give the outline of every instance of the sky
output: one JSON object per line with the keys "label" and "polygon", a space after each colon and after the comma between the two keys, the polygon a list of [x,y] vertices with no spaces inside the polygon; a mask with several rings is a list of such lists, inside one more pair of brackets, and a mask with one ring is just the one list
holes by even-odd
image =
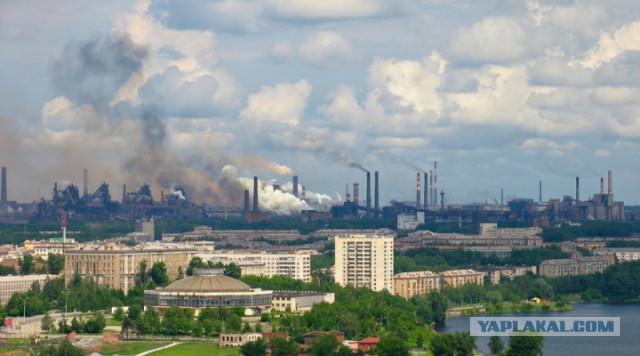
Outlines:
{"label": "sky", "polygon": [[[291,188],[291,174],[298,174],[310,198],[336,202],[345,199],[345,184],[359,183],[364,198],[365,170],[380,172],[380,202],[415,200],[416,172],[430,171],[438,161],[438,190],[443,190],[448,204],[495,202],[500,196],[538,199],[538,182],[543,181],[543,200],[575,194],[575,176],[581,176],[581,198],[599,192],[599,180],[612,170],[614,196],[628,205],[640,204],[638,158],[640,139],[640,8],[635,0],[585,1],[304,0],[224,1],[0,1],[0,165],[8,167],[9,200],[28,201],[50,196],[54,182],[82,184],[82,169],[89,168],[89,190],[106,181],[118,201],[125,183],[130,192],[148,181],[156,196],[180,184],[192,201],[222,206],[239,206],[253,176]],[[278,196],[285,206],[300,209],[304,205],[287,195]]]}

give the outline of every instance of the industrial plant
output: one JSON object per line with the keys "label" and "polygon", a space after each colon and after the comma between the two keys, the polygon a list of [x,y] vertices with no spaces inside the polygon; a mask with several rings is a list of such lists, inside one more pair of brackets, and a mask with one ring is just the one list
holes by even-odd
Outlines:
{"label": "industrial plant", "polygon": [[[328,204],[312,203],[305,195],[305,187],[299,184],[299,175],[292,176],[292,185],[287,184],[287,192],[278,183],[262,181],[256,176],[242,189],[237,206],[218,206],[194,202],[189,199],[188,190],[178,185],[174,185],[166,191],[154,192],[149,184],[145,183],[136,190],[127,191],[127,185],[122,185],[120,199],[115,199],[109,184],[103,182],[92,194],[88,188],[88,170],[84,168],[82,190],[74,184],[54,182],[50,197],[43,197],[33,203],[20,203],[8,200],[10,190],[6,167],[2,167],[0,199],[0,221],[13,222],[31,220],[58,221],[64,211],[70,220],[135,220],[148,218],[181,219],[223,218],[254,222],[286,217],[310,221],[326,219],[388,219],[397,220],[399,229],[414,229],[420,224],[431,222],[474,223],[508,221],[517,221],[540,227],[587,220],[626,221],[624,202],[614,200],[613,187],[613,173],[608,171],[608,186],[605,193],[604,178],[600,178],[600,191],[583,200],[580,197],[580,177],[575,178],[575,194],[542,202],[542,180],[539,186],[539,199],[512,198],[505,202],[502,190],[500,200],[492,204],[448,204],[444,190],[438,190],[437,162],[433,162],[433,170],[416,172],[416,201],[392,201],[386,206],[380,206],[380,175],[378,171],[373,172],[373,188],[371,180],[371,172],[360,167],[364,174],[364,200],[360,195],[361,182],[346,183],[345,201]],[[295,205],[284,213],[264,200],[278,198],[290,205]],[[268,193],[269,197],[259,196]]]}

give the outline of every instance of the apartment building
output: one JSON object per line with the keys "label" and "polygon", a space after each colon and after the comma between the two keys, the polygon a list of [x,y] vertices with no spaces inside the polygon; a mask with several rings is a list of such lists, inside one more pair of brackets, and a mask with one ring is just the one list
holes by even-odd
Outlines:
{"label": "apartment building", "polygon": [[483,285],[484,281],[484,277],[483,273],[469,269],[464,270],[455,270],[445,271],[440,273],[442,287],[447,286],[455,288],[459,287],[466,284],[472,283],[480,285]]}
{"label": "apartment building", "polygon": [[516,277],[525,275],[528,273],[537,274],[537,266],[495,266],[489,268],[483,273],[488,276],[492,284],[499,284],[503,279],[508,280],[512,280]]}
{"label": "apartment building", "polygon": [[537,235],[543,232],[540,227],[516,228],[498,228],[496,223],[480,223],[480,236],[485,237],[528,237]]}
{"label": "apartment building", "polygon": [[221,262],[224,264],[235,263],[241,267],[243,275],[260,275],[268,277],[279,276],[292,278],[307,282],[311,281],[310,262],[310,258],[313,251],[306,250],[289,253],[270,253],[264,252],[254,253],[232,252],[216,252],[209,254],[198,255],[213,262]]}
{"label": "apartment building", "polygon": [[541,275],[554,278],[566,276],[570,276],[590,274],[603,272],[605,269],[611,265],[611,260],[605,256],[590,256],[576,259],[562,259],[548,260],[541,263],[539,270]]}
{"label": "apartment building", "polygon": [[409,299],[415,295],[425,295],[432,291],[436,291],[440,290],[440,276],[437,274],[430,271],[417,271],[415,272],[407,272],[396,274],[394,277],[394,293],[399,296]]}
{"label": "apartment building", "polygon": [[78,247],[78,245],[73,238],[67,238],[65,243],[62,238],[53,238],[46,241],[42,240],[38,241],[34,240],[26,240],[24,243],[24,247],[25,251],[31,253],[35,257],[39,257],[45,260],[47,259],[49,254],[63,254],[64,250],[76,248]]}
{"label": "apartment building", "polygon": [[0,276],[0,305],[4,306],[10,299],[13,293],[21,293],[29,291],[34,282],[38,282],[42,288],[47,280],[48,279],[53,279],[59,277],[55,275],[41,274],[37,275],[11,276]]}
{"label": "apartment building", "polygon": [[615,256],[615,259],[619,262],[627,262],[640,260],[640,248],[598,248],[593,250],[593,255],[606,256]]}
{"label": "apartment building", "polygon": [[174,244],[146,244],[130,247],[120,244],[111,243],[102,245],[89,245],[65,251],[65,277],[67,284],[76,274],[86,279],[90,279],[100,284],[123,290],[125,293],[136,284],[134,278],[139,269],[139,265],[145,260],[149,269],[155,262],[164,262],[169,278],[175,280],[178,276],[180,267],[185,272],[190,261],[197,251],[190,246]]}
{"label": "apartment building", "polygon": [[376,291],[387,290],[391,292],[394,291],[394,279],[393,275],[394,265],[394,234],[386,229],[374,233],[352,234],[340,235],[335,237],[335,282],[342,286],[350,285],[357,287],[366,287]]}

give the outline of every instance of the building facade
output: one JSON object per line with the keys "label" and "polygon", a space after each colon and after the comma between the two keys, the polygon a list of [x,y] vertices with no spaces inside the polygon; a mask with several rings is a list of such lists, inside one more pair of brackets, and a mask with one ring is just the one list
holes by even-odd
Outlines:
{"label": "building facade", "polygon": [[591,256],[575,259],[562,259],[548,260],[541,263],[539,270],[541,275],[554,278],[568,276],[583,275],[597,273],[601,273],[612,264],[611,260],[605,256]]}
{"label": "building facade", "polygon": [[149,269],[157,262],[163,262],[167,270],[167,274],[171,280],[177,279],[180,269],[185,272],[190,261],[197,252],[189,246],[173,244],[147,244],[130,247],[119,244],[106,244],[104,245],[89,245],[74,249],[65,251],[65,278],[67,284],[76,275],[116,289],[120,289],[127,293],[129,289],[135,285],[135,276],[139,271],[140,264],[145,260]]}
{"label": "building facade", "polygon": [[396,274],[394,277],[394,291],[396,295],[409,299],[415,295],[425,295],[431,292],[440,290],[440,276],[437,274],[430,271],[418,271],[414,272],[407,272]]}
{"label": "building facade", "polygon": [[394,280],[393,276],[394,264],[394,235],[386,230],[373,233],[340,235],[335,237],[335,282],[342,286],[350,285],[357,287],[366,287],[376,291],[386,290],[394,292]]}
{"label": "building facade", "polygon": [[469,269],[464,270],[455,270],[445,271],[440,273],[442,287],[446,286],[456,288],[469,283],[477,284],[482,286],[484,283],[484,277],[483,273]]}
{"label": "building facade", "polygon": [[42,288],[48,279],[58,278],[55,275],[41,274],[39,275],[9,276],[0,276],[0,305],[4,306],[10,299],[13,293],[21,293],[29,291],[34,282],[38,282]]}
{"label": "building facade", "polygon": [[605,256],[611,256],[611,255],[615,256],[615,260],[620,263],[623,262],[627,262],[640,260],[640,248],[599,248],[593,250],[594,255]]}
{"label": "building facade", "polygon": [[221,262],[224,264],[234,263],[238,265],[242,268],[242,274],[247,275],[251,274],[269,277],[277,276],[288,277],[307,282],[311,281],[310,261],[311,257],[311,251],[297,251],[292,253],[265,253],[267,252],[253,253],[217,252],[205,255],[201,254],[202,257],[213,262]]}
{"label": "building facade", "polygon": [[325,302],[331,304],[335,301],[335,293],[312,292],[292,291],[274,291],[272,299],[272,309],[280,311],[287,311],[299,312],[311,310],[314,304]]}

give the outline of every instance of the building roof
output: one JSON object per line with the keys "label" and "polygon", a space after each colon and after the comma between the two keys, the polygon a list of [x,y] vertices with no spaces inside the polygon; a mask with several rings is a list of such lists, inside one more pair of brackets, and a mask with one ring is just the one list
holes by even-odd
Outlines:
{"label": "building roof", "polygon": [[240,281],[227,276],[191,276],[177,281],[164,288],[163,291],[188,292],[247,292],[252,290],[250,286]]}
{"label": "building roof", "polygon": [[370,337],[364,339],[359,341],[358,343],[361,344],[376,344],[380,342],[380,338]]}

